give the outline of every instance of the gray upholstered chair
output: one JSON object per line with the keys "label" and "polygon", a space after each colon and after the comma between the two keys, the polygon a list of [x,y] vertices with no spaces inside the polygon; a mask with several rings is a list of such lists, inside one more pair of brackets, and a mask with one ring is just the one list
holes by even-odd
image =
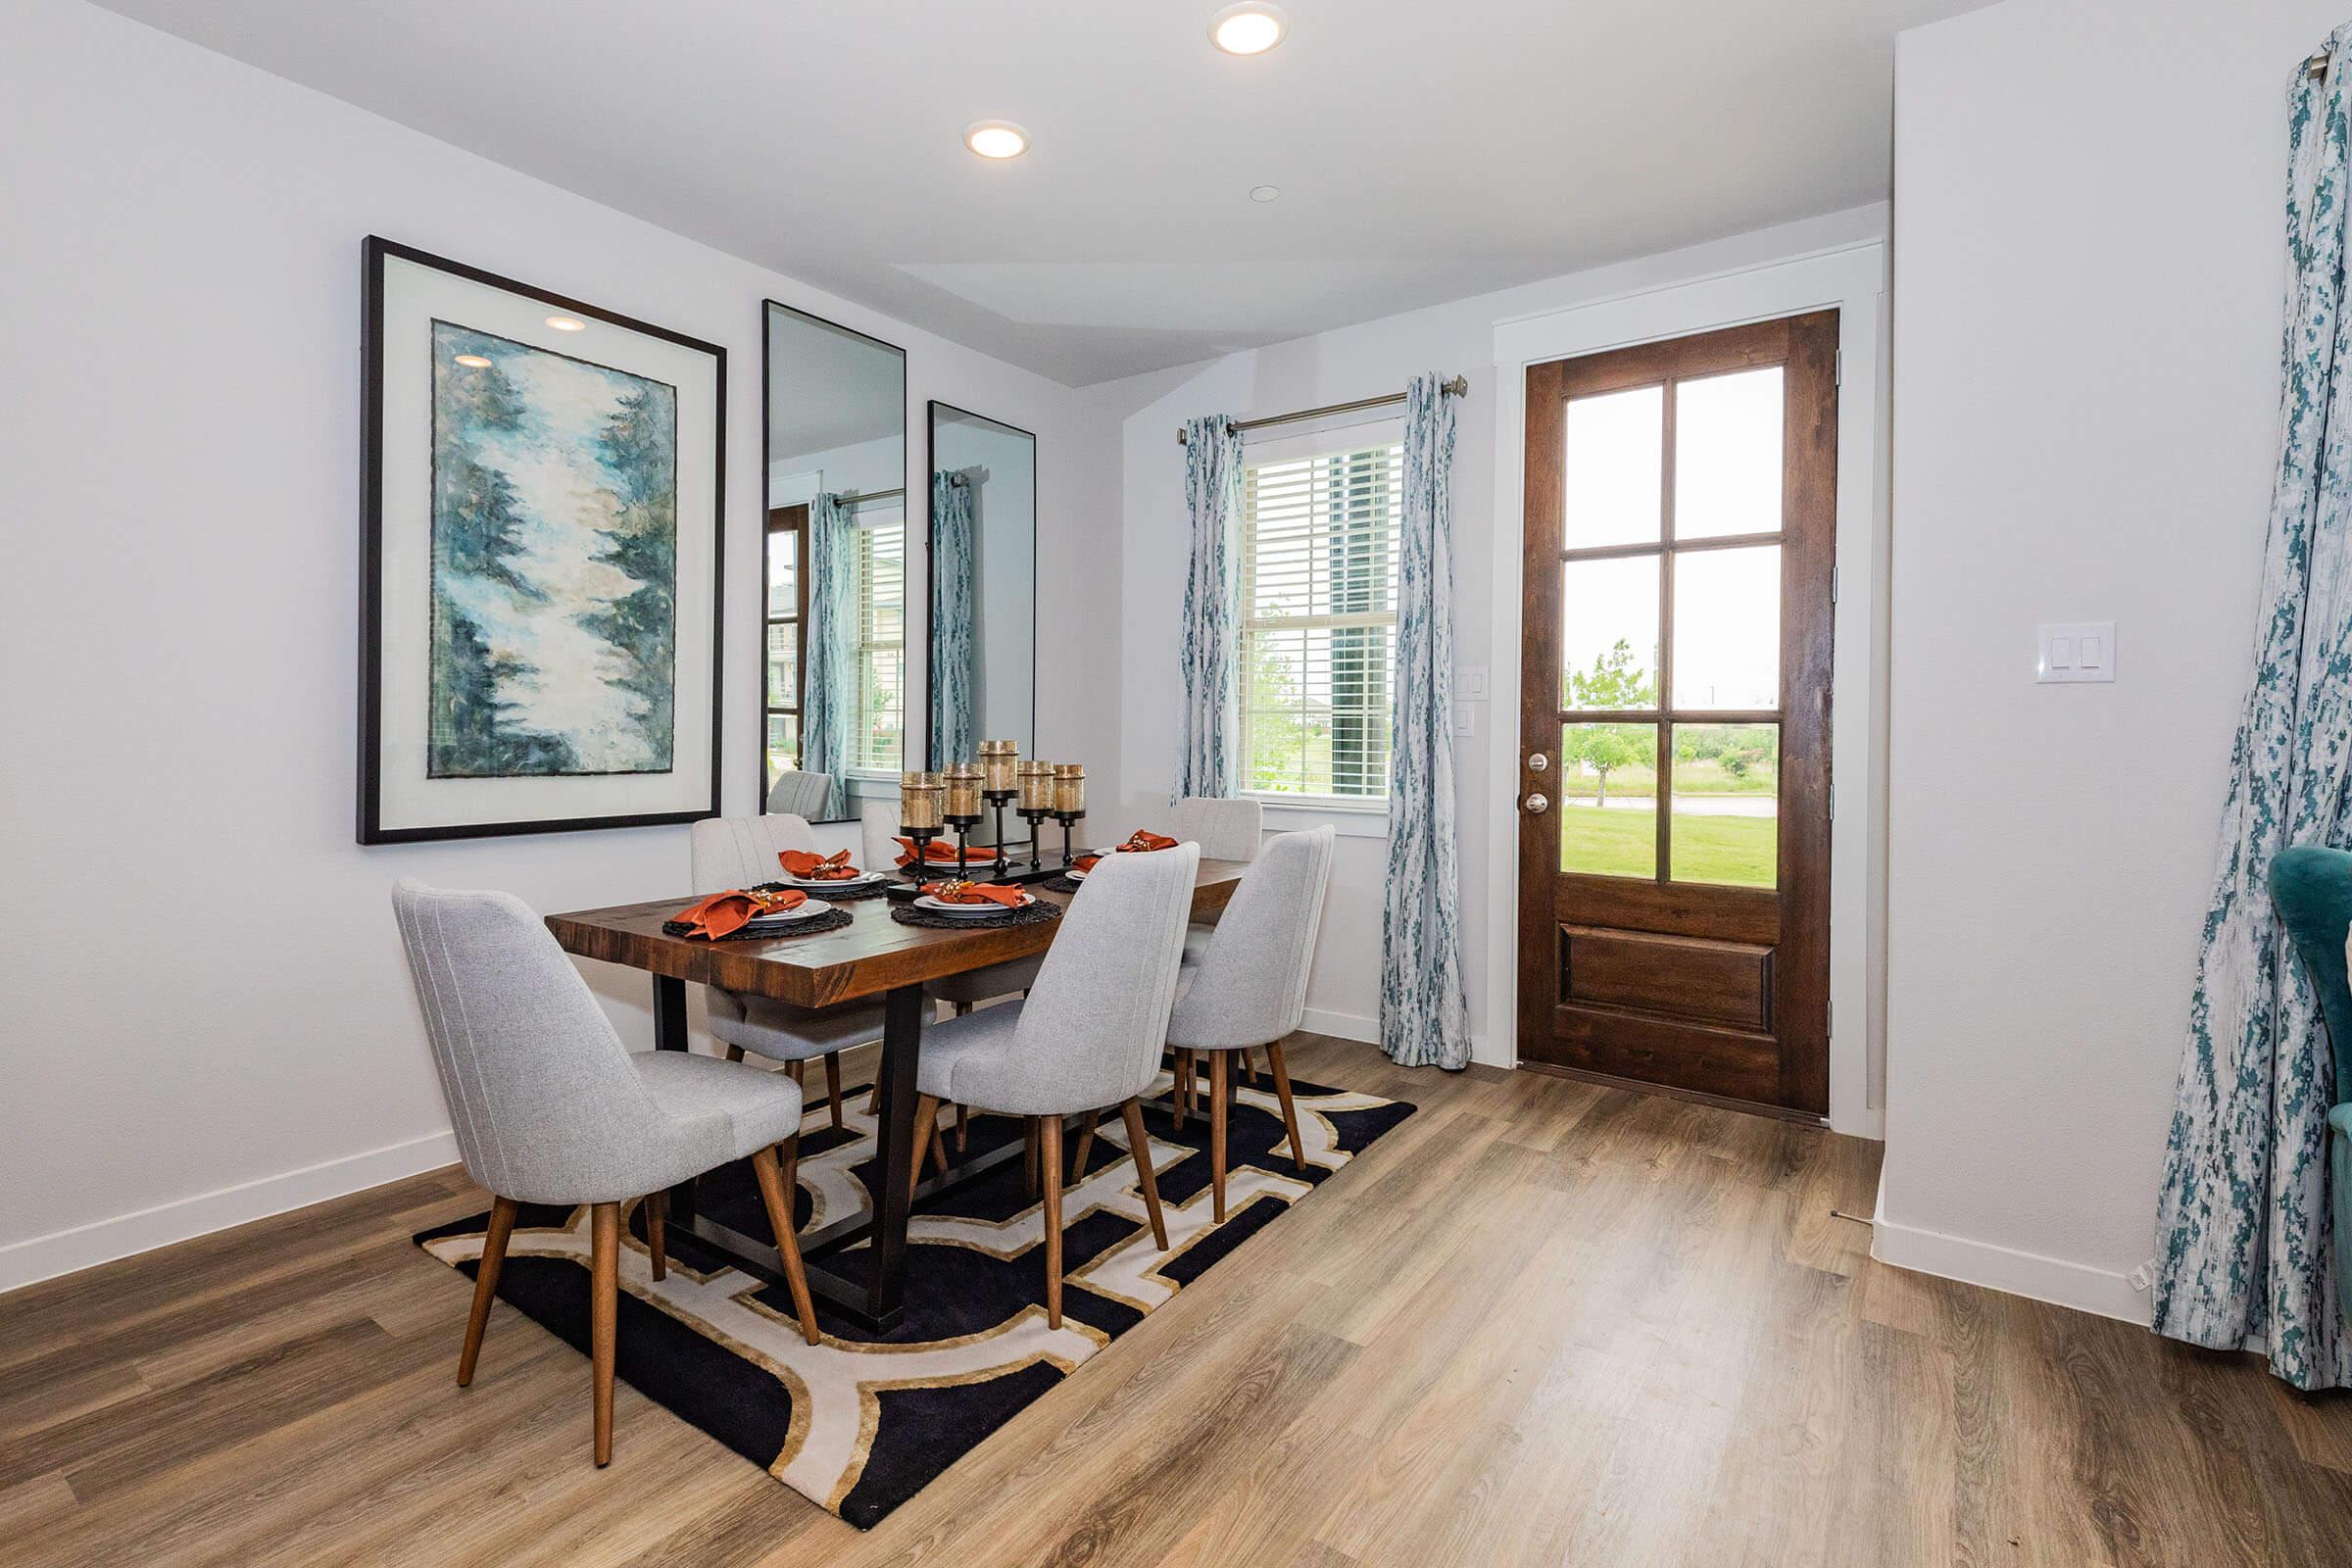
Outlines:
{"label": "gray upholstered chair", "polygon": [[[811,1010],[758,996],[743,996],[710,986],[708,991],[710,1033],[727,1048],[728,1060],[739,1061],[747,1052],[788,1064],[793,1080],[805,1088],[805,1061],[821,1055],[825,1065],[831,1126],[844,1126],[839,1052],[881,1038],[884,1012],[880,1004]],[[816,851],[816,842],[808,822],[796,814],[771,814],[762,816],[703,819],[692,824],[690,840],[691,879],[695,894],[702,896],[777,880],[782,874],[777,855],[784,850]]]}
{"label": "gray upholstered chair", "polygon": [[1164,833],[1181,841],[1200,843],[1202,858],[1245,861],[1256,859],[1262,834],[1263,809],[1256,800],[1187,797],[1176,801],[1170,808]]}
{"label": "gray upholstered chair", "polygon": [[822,772],[786,770],[780,772],[770,787],[765,804],[765,811],[772,813],[796,815],[806,819],[822,813],[832,786],[832,775]]}
{"label": "gray upholstered chair", "polygon": [[802,1112],[801,1090],[782,1076],[681,1052],[628,1053],[570,960],[528,907],[506,893],[439,890],[406,878],[394,888],[394,905],[462,1158],[469,1175],[494,1195],[458,1373],[461,1387],[470,1383],[519,1202],[591,1207],[591,1345],[595,1463],[611,1460],[619,1239],[623,1203],[646,1198],[653,1278],[666,1274],[662,1205],[669,1188],[736,1159],[752,1161],[805,1337],[815,1345],[818,1332],[797,1246],[788,1179],[777,1158],[794,1159]]}
{"label": "gray upholstered chair", "polygon": [[1177,984],[1182,945],[1200,855],[1190,844],[1156,854],[1108,858],[1073,899],[1026,999],[954,1018],[927,1030],[917,1070],[915,1162],[936,1136],[936,1115],[942,1102],[1031,1119],[1043,1180],[1049,1327],[1061,1325],[1061,1134],[1063,1118],[1117,1106],[1122,1112],[1154,1240],[1164,1250],[1167,1244],[1139,1099],[1157,1074]]}
{"label": "gray upholstered chair", "polygon": [[1234,1053],[1265,1046],[1295,1161],[1302,1172],[1306,1162],[1281,1042],[1302,1022],[1306,989],[1332,866],[1335,831],[1328,825],[1274,836],[1241,881],[1197,963],[1188,956],[1166,1039],[1177,1055],[1179,1084],[1190,1082],[1194,1054],[1205,1053],[1209,1061],[1211,1179],[1215,1219],[1225,1218],[1226,1138],[1231,1090],[1228,1059]]}

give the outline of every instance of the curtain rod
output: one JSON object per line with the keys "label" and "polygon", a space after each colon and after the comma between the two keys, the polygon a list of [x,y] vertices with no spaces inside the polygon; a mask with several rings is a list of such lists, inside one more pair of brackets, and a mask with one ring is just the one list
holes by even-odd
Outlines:
{"label": "curtain rod", "polygon": [[903,499],[906,493],[904,487],[880,491],[852,494],[835,498],[839,504],[854,507],[872,501],[878,501],[890,499]]}
{"label": "curtain rod", "polygon": [[2305,64],[2305,75],[2310,76],[2325,76],[2328,63],[2328,57],[2325,51],[2310,57]]}
{"label": "curtain rod", "polygon": [[[1238,434],[1261,427],[1372,409],[1404,402],[1407,394],[1399,392],[1392,394],[1241,421],[1228,421],[1229,428]],[[1467,376],[1458,375],[1441,384],[1443,392],[1458,397],[1466,396],[1468,391]],[[1180,444],[1187,444],[1189,438],[1181,426],[1178,435]]]}

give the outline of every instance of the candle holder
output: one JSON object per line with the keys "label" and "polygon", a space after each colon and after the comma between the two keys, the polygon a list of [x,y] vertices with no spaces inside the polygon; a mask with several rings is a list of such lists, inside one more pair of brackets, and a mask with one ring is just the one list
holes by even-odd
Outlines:
{"label": "candle holder", "polygon": [[943,786],[939,774],[911,772],[903,775],[901,790],[901,831],[914,846],[913,861],[906,869],[909,880],[920,886],[929,868],[928,844],[941,835],[943,818]]}
{"label": "candle holder", "polygon": [[1064,840],[1063,862],[1065,870],[1073,863],[1072,831],[1075,823],[1086,815],[1086,790],[1084,765],[1076,763],[1057,763],[1054,769],[1054,817],[1063,826]]}
{"label": "candle holder", "polygon": [[1083,809],[1067,812],[1056,809],[1050,814],[1062,826],[1064,838],[1062,865],[1065,871],[1073,864],[1072,831],[1075,823],[1086,815]]}
{"label": "candle holder", "polygon": [[982,773],[977,764],[962,762],[949,765],[942,773],[945,797],[944,820],[955,829],[957,847],[956,867],[958,875],[968,873],[968,837],[970,830],[982,820]]}
{"label": "candle holder", "polygon": [[982,777],[982,798],[993,812],[994,864],[997,874],[1002,875],[1010,867],[1004,847],[1004,808],[1016,798],[1019,756],[1018,742],[1008,740],[993,741],[984,740],[979,743],[979,764]]}
{"label": "candle holder", "polygon": [[1034,873],[1042,869],[1042,823],[1053,816],[1054,803],[1053,764],[1040,760],[1020,762],[1018,770],[1018,815],[1028,824],[1032,852],[1028,869]]}

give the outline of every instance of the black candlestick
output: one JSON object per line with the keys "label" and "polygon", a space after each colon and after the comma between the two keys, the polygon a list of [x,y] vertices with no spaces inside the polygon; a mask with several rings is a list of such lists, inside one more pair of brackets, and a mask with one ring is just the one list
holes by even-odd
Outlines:
{"label": "black candlestick", "polygon": [[957,848],[956,866],[958,878],[966,877],[969,868],[967,843],[969,830],[983,818],[978,814],[960,815],[946,812],[946,821],[955,828]]}
{"label": "black candlestick", "polygon": [[920,886],[929,865],[927,852],[928,844],[940,835],[941,830],[935,826],[917,828],[902,824],[900,832],[912,842],[914,847],[912,863],[906,869],[909,880]]}
{"label": "black candlestick", "polygon": [[1052,814],[1062,825],[1064,832],[1064,845],[1063,863],[1065,870],[1072,864],[1074,858],[1072,847],[1072,830],[1076,821],[1084,818],[1085,811],[1064,812],[1057,810]]}
{"label": "black candlestick", "polygon": [[1028,868],[1032,872],[1042,869],[1042,823],[1054,815],[1051,808],[1034,808],[1022,807],[1016,812],[1028,824],[1031,837],[1032,854]]}
{"label": "black candlestick", "polygon": [[982,793],[994,811],[995,872],[1002,877],[1010,867],[1005,852],[1004,833],[1004,807],[1016,798],[1017,792],[1012,790],[989,790]]}

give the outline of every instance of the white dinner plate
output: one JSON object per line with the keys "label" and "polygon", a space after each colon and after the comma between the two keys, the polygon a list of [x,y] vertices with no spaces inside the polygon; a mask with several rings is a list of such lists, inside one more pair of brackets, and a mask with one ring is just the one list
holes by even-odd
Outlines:
{"label": "white dinner plate", "polygon": [[829,911],[833,906],[821,900],[810,898],[792,909],[757,916],[747,924],[747,929],[760,930],[775,927],[785,927]]}
{"label": "white dinner plate", "polygon": [[882,873],[862,870],[858,876],[851,878],[813,879],[803,880],[787,874],[779,876],[777,880],[786,886],[801,890],[843,889],[860,888],[886,879]]}
{"label": "white dinner plate", "polygon": [[[990,902],[973,905],[946,903],[931,895],[922,895],[913,901],[915,906],[932,912],[960,917],[975,917],[1014,912],[1005,906]],[[1025,899],[1022,907],[1030,901]]]}

